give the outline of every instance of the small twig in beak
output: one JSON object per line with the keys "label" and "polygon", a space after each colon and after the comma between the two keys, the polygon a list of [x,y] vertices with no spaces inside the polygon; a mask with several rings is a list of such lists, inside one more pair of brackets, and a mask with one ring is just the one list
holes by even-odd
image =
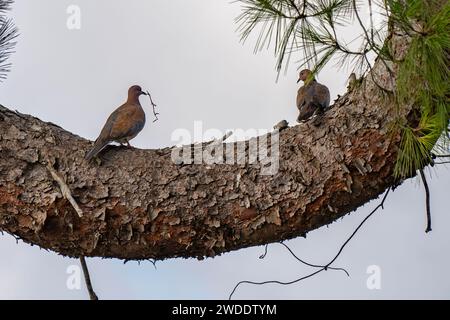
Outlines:
{"label": "small twig in beak", "polygon": [[155,107],[158,106],[154,103],[150,94],[149,91],[146,91],[146,93],[149,97],[153,110],[154,116],[155,116],[155,120],[152,121],[155,122],[158,120],[157,114],[158,115],[160,114],[156,112]]}

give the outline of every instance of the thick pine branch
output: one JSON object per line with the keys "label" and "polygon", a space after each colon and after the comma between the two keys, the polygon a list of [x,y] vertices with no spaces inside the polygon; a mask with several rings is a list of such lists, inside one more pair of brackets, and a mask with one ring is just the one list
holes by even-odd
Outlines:
{"label": "thick pine branch", "polygon": [[[83,158],[92,143],[54,125],[0,107],[0,229],[21,238],[26,242],[72,257],[87,256],[112,257],[124,259],[162,259],[174,257],[199,257],[212,256],[236,249],[290,239],[330,223],[374,198],[395,184],[393,173],[400,137],[397,133],[390,131],[397,116],[406,117],[407,109],[400,115],[390,96],[378,88],[373,79],[387,88],[392,88],[392,80],[386,71],[384,63],[377,62],[368,77],[356,88],[339,99],[323,117],[282,131],[280,135],[280,170],[275,176],[261,176],[259,165],[178,165],[172,162],[170,148],[159,150],[141,150],[112,147],[104,151],[101,165],[86,162]],[[63,197],[59,185],[52,176],[49,166],[61,177],[84,214],[80,217],[70,202]],[[407,41],[400,36],[392,41],[396,52],[401,54],[407,47]]]}

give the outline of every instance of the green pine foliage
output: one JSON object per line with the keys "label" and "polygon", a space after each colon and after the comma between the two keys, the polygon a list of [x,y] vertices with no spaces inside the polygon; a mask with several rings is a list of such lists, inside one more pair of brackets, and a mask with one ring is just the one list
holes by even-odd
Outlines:
{"label": "green pine foliage", "polygon": [[[432,161],[431,156],[432,152],[439,153],[448,149],[449,137],[450,104],[448,99],[450,95],[449,68],[448,56],[450,51],[450,5],[448,1],[441,7],[439,1],[408,0],[403,5],[397,1],[392,1],[392,13],[397,22],[411,34],[412,38],[410,48],[404,60],[400,62],[400,69],[397,82],[397,97],[399,105],[411,104],[420,114],[420,120],[417,126],[413,127],[405,121],[401,124],[402,136],[400,151],[396,165],[395,174],[398,178],[406,177],[414,174],[416,170],[421,169]],[[419,19],[420,23],[413,23]]]}
{"label": "green pine foliage", "polygon": [[[387,28],[387,24],[374,26],[372,16],[372,8],[377,6],[385,11],[386,21],[398,25],[411,37],[411,44],[408,52],[402,61],[394,61],[400,65],[394,96],[399,107],[407,105],[412,106],[419,119],[417,124],[408,123],[407,119],[398,119],[397,128],[401,130],[402,138],[394,175],[400,179],[413,175],[419,169],[432,162],[432,152],[438,153],[449,148],[449,123],[450,107],[448,99],[450,95],[449,89],[450,21],[450,5],[448,0],[368,0],[370,12],[370,25],[364,24],[361,17],[362,1],[356,0],[238,0],[242,5],[242,14],[236,19],[244,42],[257,30],[255,52],[269,47],[274,42],[274,52],[276,56],[276,68],[278,73],[289,64],[292,54],[300,52],[303,56],[298,68],[306,66],[317,72],[336,57],[340,66],[352,65],[357,74],[363,75],[372,68],[367,55],[373,53],[385,61],[393,59],[383,32]],[[359,47],[355,48],[351,43],[346,43],[339,34],[340,27],[356,25],[362,31],[359,40]]]}
{"label": "green pine foliage", "polygon": [[276,56],[276,68],[278,72],[288,65],[291,55],[300,50],[303,55],[302,65],[314,65],[317,71],[328,62],[334,56],[344,52],[343,59],[359,57],[360,51],[351,49],[337,37],[337,27],[349,25],[354,18],[354,9],[360,6],[359,0],[322,0],[301,2],[294,0],[238,0],[242,5],[242,13],[236,20],[242,41],[246,41],[255,30],[258,34],[256,38],[255,52],[269,47],[274,42],[274,52]]}

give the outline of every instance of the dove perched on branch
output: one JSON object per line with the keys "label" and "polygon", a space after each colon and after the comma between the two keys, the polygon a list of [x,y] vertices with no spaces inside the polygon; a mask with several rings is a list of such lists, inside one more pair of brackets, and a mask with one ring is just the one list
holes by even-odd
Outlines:
{"label": "dove perched on branch", "polygon": [[297,96],[297,107],[299,110],[299,115],[297,119],[298,123],[299,122],[306,120],[310,118],[315,114],[321,113],[325,111],[329,106],[330,102],[330,94],[329,89],[325,86],[317,82],[314,78],[311,71],[307,69],[305,69],[300,72],[298,81],[297,82],[301,81],[305,82],[303,86],[299,88]]}
{"label": "dove perched on branch", "polygon": [[143,92],[140,86],[134,85],[128,89],[128,98],[126,102],[115,110],[108,118],[103,128],[92,149],[86,154],[85,159],[88,161],[94,157],[111,142],[116,142],[130,146],[129,141],[138,135],[138,134],[144,127],[146,120],[144,111],[139,101],[139,97],[142,95],[147,95],[147,93]]}

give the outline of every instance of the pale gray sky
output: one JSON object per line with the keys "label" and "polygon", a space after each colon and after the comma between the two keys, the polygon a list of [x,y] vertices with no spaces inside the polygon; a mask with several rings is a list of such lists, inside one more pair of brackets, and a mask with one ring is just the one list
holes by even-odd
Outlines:
{"label": "pale gray sky", "polygon": [[[0,104],[54,122],[83,137],[94,139],[110,112],[124,100],[128,86],[137,83],[150,90],[161,114],[156,125],[150,122],[132,144],[142,148],[155,148],[172,145],[171,134],[177,128],[193,129],[194,120],[202,120],[205,128],[229,129],[234,128],[269,128],[283,118],[293,123],[297,114],[295,98],[297,88],[295,64],[275,83],[274,59],[271,51],[253,56],[253,44],[240,45],[234,19],[239,13],[239,5],[220,0],[163,1],[73,0],[20,0],[14,6],[11,15],[22,32],[12,59],[13,68],[7,80],[0,85]],[[384,210],[377,213],[363,228],[337,261],[337,265],[346,267],[351,275],[350,279],[340,272],[330,271],[292,286],[269,285],[262,287],[242,286],[234,298],[260,299],[369,298],[450,298],[450,278],[447,273],[450,248],[448,197],[450,183],[448,167],[433,169],[430,184],[432,194],[433,233],[425,234],[425,206],[422,186],[415,180],[408,181],[389,196]],[[289,281],[312,271],[299,264],[279,245],[271,245],[266,259],[258,260],[263,251],[262,247],[246,249],[203,261],[175,259],[158,263],[156,271],[150,263],[123,263],[117,260],[88,259],[94,286],[100,298],[197,299],[226,299],[235,283],[244,279],[259,281],[273,279]],[[86,299],[86,290],[68,290],[66,268],[79,262],[21,243],[17,244],[10,235],[0,236],[0,298]],[[316,264],[326,263],[356,226],[380,200],[376,200],[337,222],[308,234],[307,239],[295,239],[288,243],[299,256]],[[319,81],[328,85],[333,98],[344,91],[348,71],[338,72],[330,66],[319,75]],[[66,9],[71,4],[81,7],[81,30],[68,30]],[[367,289],[367,267],[378,265],[381,271],[381,290]]]}

